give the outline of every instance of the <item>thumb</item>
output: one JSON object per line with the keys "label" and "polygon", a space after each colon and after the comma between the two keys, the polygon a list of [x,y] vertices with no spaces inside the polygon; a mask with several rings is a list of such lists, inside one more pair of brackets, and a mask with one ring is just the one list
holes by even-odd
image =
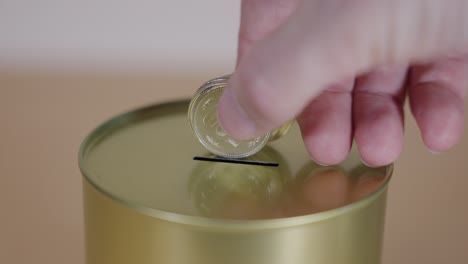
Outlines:
{"label": "thumb", "polygon": [[317,95],[329,85],[335,82],[362,74],[381,64],[404,64],[423,61],[450,53],[467,51],[468,45],[468,0],[385,0],[363,1],[329,0],[327,1],[302,1],[292,15],[272,33],[258,42],[243,56],[231,78],[218,106],[218,118],[223,128],[234,137],[242,139],[250,138],[267,132],[294,118]]}

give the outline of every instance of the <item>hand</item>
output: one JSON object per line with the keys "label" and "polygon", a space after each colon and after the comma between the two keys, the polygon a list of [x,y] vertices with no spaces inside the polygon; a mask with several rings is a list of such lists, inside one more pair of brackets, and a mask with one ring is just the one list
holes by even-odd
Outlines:
{"label": "hand", "polygon": [[262,134],[294,118],[299,122],[304,142],[312,159],[322,164],[335,164],[345,159],[350,149],[353,137],[356,141],[363,161],[369,165],[378,166],[388,164],[396,160],[401,152],[403,143],[403,106],[407,93],[412,112],[419,126],[424,143],[432,152],[442,152],[456,144],[463,132],[463,99],[467,90],[468,76],[468,47],[468,0],[362,0],[358,1],[340,0],[243,0],[238,49],[238,64],[218,107],[218,117],[223,128],[232,136],[243,139]]}

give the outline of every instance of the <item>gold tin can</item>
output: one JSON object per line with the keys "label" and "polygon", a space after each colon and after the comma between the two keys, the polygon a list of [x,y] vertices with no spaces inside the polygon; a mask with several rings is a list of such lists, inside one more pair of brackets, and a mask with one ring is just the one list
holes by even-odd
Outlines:
{"label": "gold tin can", "polygon": [[198,264],[285,264],[327,264],[380,264],[387,188],[393,167],[369,168],[362,164],[354,149],[348,159],[338,166],[322,167],[310,161],[302,142],[298,125],[293,123],[288,133],[249,158],[238,160],[221,159],[210,154],[197,142],[187,121],[188,101],[178,101],[147,107],[117,116],[101,125],[86,138],[80,150],[79,161],[83,177],[86,255],[86,264],[179,264],[183,263]]}

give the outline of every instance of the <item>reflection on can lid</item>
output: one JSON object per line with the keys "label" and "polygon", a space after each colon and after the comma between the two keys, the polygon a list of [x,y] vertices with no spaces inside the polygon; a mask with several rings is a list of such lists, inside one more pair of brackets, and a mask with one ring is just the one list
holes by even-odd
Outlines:
{"label": "reflection on can lid", "polygon": [[[228,163],[218,159],[210,160],[210,154],[199,144],[187,122],[188,100],[158,105],[134,111],[117,117],[107,122],[93,132],[83,144],[80,154],[80,167],[88,181],[106,194],[135,207],[186,215],[213,218],[246,219],[269,219],[291,217],[322,212],[345,206],[365,198],[373,193],[386,183],[390,175],[391,167],[369,168],[363,165],[354,150],[346,161],[337,166],[323,167],[311,161],[303,145],[298,125],[293,124],[289,133],[269,145],[261,151],[246,160],[275,163],[279,166],[264,166],[257,164]],[[209,158],[206,160],[193,160],[195,156]]]}

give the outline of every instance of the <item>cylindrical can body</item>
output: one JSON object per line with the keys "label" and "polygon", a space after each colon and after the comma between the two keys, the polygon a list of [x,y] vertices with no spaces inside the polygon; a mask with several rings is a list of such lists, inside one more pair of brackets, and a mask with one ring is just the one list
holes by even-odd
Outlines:
{"label": "cylindrical can body", "polygon": [[159,219],[142,213],[120,204],[99,192],[95,187],[85,180],[84,185],[86,248],[86,264],[152,264],[156,263],[167,264],[189,263],[194,264],[213,264],[217,263],[234,264],[282,264],[286,263],[303,264],[335,264],[339,263],[354,264],[375,264],[380,263],[385,211],[386,190],[382,190],[370,201],[358,208],[344,212],[320,221],[282,227],[276,227],[257,230],[223,230],[200,227]]}
{"label": "cylindrical can body", "polygon": [[[132,114],[105,124],[94,132],[85,142],[80,155],[80,166],[84,175],[83,184],[85,224],[86,264],[220,264],[355,264],[380,264],[384,225],[387,187],[392,170],[391,166],[385,167],[385,176],[373,190],[341,206],[308,214],[268,217],[261,219],[249,220],[212,218],[199,215],[181,206],[182,202],[170,204],[170,195],[175,192],[174,197],[182,196],[181,201],[189,200],[191,196],[176,192],[181,184],[180,190],[195,191],[184,185],[183,174],[176,171],[192,165],[183,156],[180,146],[174,153],[167,152],[166,147],[155,144],[155,150],[148,141],[142,144],[125,142],[121,151],[115,149],[116,142],[106,145],[106,137],[112,137],[116,140],[130,140],[127,134],[120,139],[114,129],[129,130],[129,124],[136,115]],[[357,196],[351,189],[366,189],[374,183],[368,177],[358,184],[344,187],[345,197]],[[142,120],[156,113],[170,109],[171,105],[165,108],[144,110],[137,120],[141,126],[146,126]],[[284,148],[278,146],[278,151],[283,153],[286,159],[297,151],[288,141]],[[152,172],[146,176],[147,168],[138,162],[144,162],[150,152],[156,161],[148,160],[148,164],[161,163],[154,168],[148,169]],[[102,152],[108,147],[116,158],[110,160],[107,154],[89,158],[93,152]],[[134,161],[119,156],[125,151],[141,154]],[[291,170],[299,171],[298,158],[292,158],[289,163]],[[154,129],[155,133],[164,133],[163,127],[149,125],[140,129]],[[167,187],[157,187],[171,180],[175,189],[166,191]],[[173,155],[186,161],[169,166]],[[145,167],[140,174],[132,171],[131,166]],[[114,164],[112,170],[106,171],[106,164]],[[210,193],[205,190],[200,193],[205,198]],[[136,134],[135,138],[141,139],[142,135]],[[316,186],[324,182],[315,181]],[[325,177],[328,181],[334,175]],[[225,197],[217,193],[215,197]],[[218,193],[221,185],[217,183]],[[166,151],[159,156],[159,151]],[[163,169],[166,164],[170,169]],[[93,147],[100,144],[104,147]],[[186,157],[192,157],[190,152]],[[159,177],[161,181],[153,180]]]}

